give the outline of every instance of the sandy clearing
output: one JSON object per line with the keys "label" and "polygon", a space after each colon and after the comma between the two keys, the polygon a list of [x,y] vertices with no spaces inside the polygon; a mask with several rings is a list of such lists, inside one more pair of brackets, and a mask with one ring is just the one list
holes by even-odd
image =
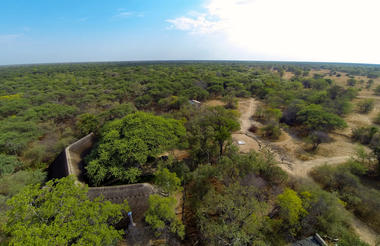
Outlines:
{"label": "sandy clearing", "polygon": [[212,99],[214,100],[209,100],[203,103],[203,105],[211,107],[222,106],[226,105],[225,104],[224,102],[218,99]]}
{"label": "sandy clearing", "polygon": [[[260,139],[248,130],[251,125],[256,123],[251,117],[255,111],[259,102],[252,98],[249,99],[243,99],[239,100],[240,121],[241,125],[240,131],[232,135],[234,141],[241,140],[245,141],[247,145],[239,145],[239,152],[246,153],[252,150],[259,151],[263,150],[262,146],[266,146],[273,154],[280,167],[291,175],[306,178],[312,180],[308,174],[314,167],[320,166],[325,164],[330,165],[336,165],[346,162],[350,157],[355,146],[347,141],[346,137],[336,134],[332,136],[336,142],[325,144],[319,152],[323,151],[326,152],[323,148],[337,150],[330,154],[338,153],[342,154],[342,148],[345,155],[326,157],[319,157],[310,161],[293,160],[289,161],[288,155],[299,143],[288,134],[284,139],[278,142],[269,143]],[[366,242],[371,246],[375,246],[376,239],[379,235],[353,215],[351,225],[362,240]],[[289,150],[287,154],[283,152],[284,149]]]}

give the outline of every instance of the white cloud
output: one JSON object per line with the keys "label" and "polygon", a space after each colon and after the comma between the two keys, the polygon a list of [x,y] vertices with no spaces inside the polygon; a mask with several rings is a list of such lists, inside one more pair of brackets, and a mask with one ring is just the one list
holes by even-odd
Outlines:
{"label": "white cloud", "polygon": [[23,34],[0,34],[0,44],[6,43],[10,43],[23,36]]}
{"label": "white cloud", "polygon": [[380,33],[377,26],[380,22],[380,16],[377,12],[380,8],[380,1],[376,0],[237,0],[210,0],[205,3],[203,13],[191,14],[168,20],[171,24],[171,28],[189,32],[193,34],[208,35],[217,33],[227,40],[230,48],[240,50],[236,58],[243,57],[249,57],[253,59],[308,60],[313,61],[371,62],[380,64]]}
{"label": "white cloud", "polygon": [[122,12],[120,12],[116,15],[114,16],[120,18],[124,18],[132,16],[134,14],[132,12],[124,11]]}
{"label": "white cloud", "polygon": [[174,19],[170,19],[166,21],[172,24],[170,28],[176,29],[184,31],[188,31],[192,33],[198,33],[203,34],[208,33],[212,33],[222,29],[223,27],[221,26],[219,21],[214,21],[207,19],[206,15],[204,14],[200,14],[194,18],[190,17],[181,17]]}
{"label": "white cloud", "polygon": [[128,18],[133,17],[144,17],[144,14],[140,12],[128,11],[127,10],[123,8],[119,8],[118,10],[117,8],[117,14],[114,15],[113,18],[120,19]]}

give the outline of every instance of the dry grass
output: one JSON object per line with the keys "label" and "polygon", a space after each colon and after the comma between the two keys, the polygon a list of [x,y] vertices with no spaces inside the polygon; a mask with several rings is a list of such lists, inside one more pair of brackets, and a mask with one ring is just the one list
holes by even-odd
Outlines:
{"label": "dry grass", "polygon": [[218,99],[212,99],[214,100],[209,100],[203,103],[203,105],[211,107],[220,106],[224,106],[225,104],[224,102]]}

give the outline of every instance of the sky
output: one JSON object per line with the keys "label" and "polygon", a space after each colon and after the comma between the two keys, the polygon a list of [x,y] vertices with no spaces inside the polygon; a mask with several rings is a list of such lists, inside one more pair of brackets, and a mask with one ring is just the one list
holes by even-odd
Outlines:
{"label": "sky", "polygon": [[60,62],[161,60],[253,60],[276,61],[306,61],[372,63],[380,64],[380,33],[379,29],[380,19],[380,0],[374,0],[106,0],[0,0],[0,65]]}

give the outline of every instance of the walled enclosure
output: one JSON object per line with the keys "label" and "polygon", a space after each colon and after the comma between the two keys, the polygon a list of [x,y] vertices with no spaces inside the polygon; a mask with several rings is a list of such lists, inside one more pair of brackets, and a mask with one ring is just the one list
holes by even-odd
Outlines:
{"label": "walled enclosure", "polygon": [[[149,205],[148,199],[150,194],[152,194],[156,192],[153,186],[147,183],[140,183],[136,184],[114,186],[98,187],[89,187],[88,195],[91,200],[101,195],[107,200],[116,203],[122,203],[126,198],[132,211],[135,222],[142,222],[146,210],[148,209]],[[49,168],[49,178],[61,178],[70,175],[74,176],[78,185],[85,185],[83,177],[84,166],[83,159],[90,151],[95,142],[95,135],[92,133],[82,138],[65,148],[65,151],[59,155]]]}

